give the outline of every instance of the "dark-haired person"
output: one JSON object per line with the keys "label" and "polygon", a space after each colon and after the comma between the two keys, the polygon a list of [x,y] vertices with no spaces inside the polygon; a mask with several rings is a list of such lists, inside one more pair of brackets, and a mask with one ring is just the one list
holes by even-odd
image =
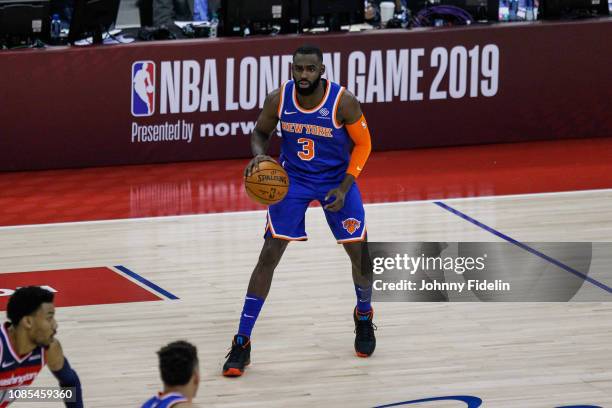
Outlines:
{"label": "dark-haired person", "polygon": [[196,408],[197,405],[192,404],[192,400],[196,395],[200,381],[198,360],[196,347],[185,341],[176,341],[165,346],[158,351],[160,372],[164,387],[163,391],[143,404],[141,408]]}
{"label": "dark-haired person", "polygon": [[401,14],[407,10],[407,0],[367,0],[365,6],[365,22],[375,27],[381,27],[381,8],[380,4],[384,1],[389,2],[389,1],[395,3],[394,15]]}
{"label": "dark-haired person", "polygon": [[7,322],[0,326],[0,407],[6,407],[10,402],[11,394],[17,389],[31,384],[42,368],[47,365],[62,387],[70,387],[73,394],[67,396],[66,401],[70,398],[75,402],[65,402],[66,407],[74,408],[83,407],[81,384],[78,375],[71,367],[63,352],[61,345],[55,337],[58,325],[55,319],[54,294],[48,290],[35,286],[18,288],[10,298],[7,305]]}
{"label": "dark-haired person", "polygon": [[[174,21],[206,21],[217,12],[220,5],[220,0],[150,0],[152,5],[152,13],[153,25],[157,27],[164,25],[168,27],[174,26]],[[148,0],[139,0],[139,2],[145,3]]]}
{"label": "dark-haired person", "polygon": [[251,332],[270,288],[274,271],[290,241],[306,240],[305,213],[311,201],[317,200],[323,208],[327,222],[338,243],[342,244],[350,259],[357,300],[353,313],[356,335],[354,345],[358,357],[368,357],[373,353],[376,345],[371,304],[371,268],[367,266],[362,270],[362,253],[367,254],[365,213],[360,192],[355,182],[364,167],[371,150],[370,134],[358,100],[342,86],[322,78],[325,69],[321,50],[314,46],[303,46],[294,51],[291,69],[292,79],[267,96],[251,137],[251,146],[254,157],[245,169],[245,176],[256,170],[260,162],[273,159],[266,154],[270,136],[280,120],[282,139],[280,162],[289,175],[290,185],[288,193],[283,200],[268,209],[263,247],[249,283],[237,333],[234,337],[222,371],[224,376],[240,376],[250,362]]}

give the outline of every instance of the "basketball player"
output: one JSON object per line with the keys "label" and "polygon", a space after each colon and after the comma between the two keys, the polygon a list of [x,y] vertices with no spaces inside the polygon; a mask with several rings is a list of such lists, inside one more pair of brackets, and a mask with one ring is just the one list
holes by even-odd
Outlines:
{"label": "basketball player", "polygon": [[185,341],[177,341],[167,345],[158,351],[160,372],[164,387],[163,391],[143,404],[141,408],[166,408],[170,407],[179,408],[195,408],[198,406],[191,403],[197,392],[200,380],[198,360],[196,347]]}
{"label": "basketball player", "polygon": [[357,296],[357,305],[353,312],[356,336],[354,346],[358,357],[368,357],[373,353],[376,345],[371,304],[371,268],[361,268],[362,253],[367,254],[365,216],[361,196],[355,181],[364,167],[371,150],[370,134],[358,100],[340,85],[321,78],[325,70],[320,49],[313,46],[302,46],[293,53],[292,79],[267,96],[250,141],[254,157],[245,169],[245,176],[257,170],[260,162],[271,159],[266,153],[270,136],[280,120],[282,137],[280,162],[289,175],[290,185],[287,196],[280,202],[270,206],[268,210],[264,244],[250,280],[238,329],[223,368],[223,376],[240,376],[250,362],[251,332],[269,291],[274,271],[290,241],[306,240],[305,213],[310,202],[317,199],[323,207],[326,219],[338,243],[343,245],[352,263],[352,275]]}
{"label": "basketball player", "polygon": [[67,359],[64,355],[59,341],[54,337],[57,331],[57,323],[55,319],[54,296],[52,292],[36,286],[18,288],[8,301],[7,310],[7,316],[9,321],[0,326],[0,407],[6,407],[10,403],[11,391],[31,384],[42,368],[47,365],[62,387],[71,387],[75,402],[65,402],[66,407],[77,408],[83,408],[81,384],[78,375],[71,367]]}

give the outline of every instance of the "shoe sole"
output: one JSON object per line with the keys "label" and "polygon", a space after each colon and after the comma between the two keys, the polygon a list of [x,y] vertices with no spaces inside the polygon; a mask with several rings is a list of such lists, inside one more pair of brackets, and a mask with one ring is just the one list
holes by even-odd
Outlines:
{"label": "shoe sole", "polygon": [[[244,369],[234,368],[227,368],[229,369],[223,371],[222,375],[226,377],[239,377],[243,375],[244,373]],[[245,363],[245,367],[249,365],[250,365],[250,361],[249,361]]]}
{"label": "shoe sole", "polygon": [[356,355],[361,358],[367,358],[371,356],[371,354],[367,354],[358,352],[356,352]]}
{"label": "shoe sole", "polygon": [[223,376],[228,377],[238,377],[243,375],[244,371],[237,368],[229,368],[223,372]]}

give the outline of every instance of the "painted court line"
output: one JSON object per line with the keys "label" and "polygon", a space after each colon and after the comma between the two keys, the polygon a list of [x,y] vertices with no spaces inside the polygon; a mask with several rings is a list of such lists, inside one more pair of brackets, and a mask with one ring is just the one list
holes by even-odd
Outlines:
{"label": "painted court line", "polygon": [[612,288],[603,283],[596,280],[555,259],[524,244],[488,226],[452,207],[440,201],[436,201],[434,204],[487,231],[494,235],[521,248],[530,253],[541,258],[574,275],[612,294]]}
{"label": "painted court line", "polygon": [[161,294],[169,299],[175,300],[179,299],[178,297],[169,292],[150,281],[141,276],[127,268],[121,265],[117,265],[113,267],[124,273],[158,293]]}

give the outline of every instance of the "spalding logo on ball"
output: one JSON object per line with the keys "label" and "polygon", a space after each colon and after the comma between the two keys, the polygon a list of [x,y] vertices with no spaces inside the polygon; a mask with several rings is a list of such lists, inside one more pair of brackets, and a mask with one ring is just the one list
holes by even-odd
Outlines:
{"label": "spalding logo on ball", "polygon": [[274,204],[280,202],[287,194],[289,187],[289,178],[285,170],[279,164],[274,161],[263,161],[259,163],[259,169],[251,173],[251,175],[245,178],[245,189],[250,198],[261,204],[268,205]]}

